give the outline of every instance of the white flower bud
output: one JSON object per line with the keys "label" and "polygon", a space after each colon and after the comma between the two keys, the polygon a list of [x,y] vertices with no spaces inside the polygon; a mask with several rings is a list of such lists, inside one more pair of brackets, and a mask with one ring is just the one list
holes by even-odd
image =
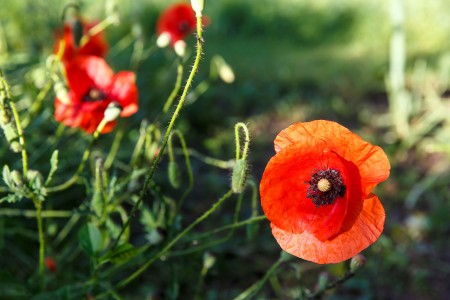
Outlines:
{"label": "white flower bud", "polygon": [[122,107],[116,102],[111,102],[106,109],[104,113],[104,119],[108,122],[110,122],[116,120],[119,116],[122,110]]}
{"label": "white flower bud", "polygon": [[157,46],[161,48],[163,48],[169,45],[171,37],[170,33],[168,32],[164,32],[160,35],[159,35],[156,41]]}
{"label": "white flower bud", "polygon": [[202,17],[202,13],[204,5],[204,0],[191,0],[191,5],[196,14],[196,17]]}
{"label": "white flower bud", "polygon": [[176,54],[181,57],[184,57],[186,50],[187,45],[186,44],[183,40],[178,40],[174,45],[174,49]]}

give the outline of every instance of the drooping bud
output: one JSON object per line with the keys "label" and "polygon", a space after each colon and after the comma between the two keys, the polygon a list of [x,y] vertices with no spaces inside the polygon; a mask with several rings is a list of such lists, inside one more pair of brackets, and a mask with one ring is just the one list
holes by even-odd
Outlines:
{"label": "drooping bud", "polygon": [[73,23],[72,27],[72,31],[74,43],[77,46],[75,47],[80,47],[80,43],[84,33],[83,32],[83,25],[79,17],[76,17],[76,18]]}
{"label": "drooping bud", "polygon": [[106,109],[104,113],[104,119],[108,122],[114,121],[119,117],[122,110],[122,107],[116,102],[111,102]]}
{"label": "drooping bud", "polygon": [[163,32],[163,33],[159,35],[156,41],[157,46],[161,48],[167,47],[170,44],[171,36],[169,32]]}
{"label": "drooping bud", "polygon": [[191,0],[191,5],[196,14],[196,17],[202,17],[202,13],[204,6],[204,0]]}
{"label": "drooping bud", "polygon": [[238,159],[240,160],[237,160],[232,173],[232,189],[234,193],[240,193],[244,191],[246,183],[247,171],[247,164],[246,160],[242,159]]}
{"label": "drooping bud", "polygon": [[235,75],[232,69],[228,64],[224,62],[225,63],[220,64],[219,69],[219,75],[222,80],[226,83],[230,84],[230,83],[234,82],[235,78]]}

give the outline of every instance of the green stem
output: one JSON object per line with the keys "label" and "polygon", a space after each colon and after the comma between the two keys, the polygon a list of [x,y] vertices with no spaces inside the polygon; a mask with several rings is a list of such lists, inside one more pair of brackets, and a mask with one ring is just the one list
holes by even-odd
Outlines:
{"label": "green stem", "polygon": [[153,177],[157,167],[161,159],[168,141],[169,137],[185,101],[188,91],[193,81],[193,79],[198,69],[201,58],[202,50],[202,18],[197,16],[197,52],[196,57],[182,94],[180,98],[179,102],[173,115],[171,119],[164,137],[160,150],[157,155],[153,162],[150,170],[146,178],[138,199],[131,211],[130,216],[127,221],[123,226],[121,231],[118,236],[113,243],[112,248],[113,249],[117,246],[120,239],[123,233],[129,225],[135,214],[138,208],[142,202]]}
{"label": "green stem", "polygon": [[174,88],[168,98],[163,108],[163,113],[166,113],[170,108],[170,107],[175,99],[181,87],[181,84],[183,72],[183,62],[181,57],[179,57],[178,60],[177,73],[176,82]]}
{"label": "green stem", "polygon": [[23,120],[22,125],[25,128],[29,125],[31,121],[36,115],[39,111],[42,106],[43,101],[52,87],[52,81],[48,80],[42,90],[40,91],[32,105],[29,111],[29,113],[27,117]]}
{"label": "green stem", "polygon": [[269,269],[264,276],[264,277],[252,285],[236,297],[235,296],[234,300],[240,300],[249,299],[254,296],[256,295],[256,294],[262,287],[267,280],[274,272],[280,265],[283,261],[283,259],[280,255],[280,257]]}
{"label": "green stem", "polygon": [[[23,178],[27,181],[28,163],[28,159],[26,150],[25,145],[25,141],[22,129],[19,115],[15,106],[15,105],[12,100],[8,103],[10,107],[13,114],[17,130],[17,133],[19,137],[19,143],[21,147],[22,162],[23,170]],[[8,99],[11,99],[11,95],[10,93],[9,86],[4,78],[2,78],[3,83],[7,96]]]}
{"label": "green stem", "polygon": [[[38,213],[34,210],[27,210],[15,209],[5,208],[0,210],[0,216],[11,217],[20,217],[33,218],[37,217]],[[76,214],[72,211],[45,210],[47,211],[41,212],[41,217],[44,218],[68,218]]]}
{"label": "green stem", "polygon": [[114,24],[116,21],[116,16],[113,15],[108,17],[90,29],[87,33],[83,35],[80,41],[80,47],[84,46],[89,40],[90,38],[103,31],[110,25]]}
{"label": "green stem", "polygon": [[120,127],[117,132],[114,139],[111,149],[105,161],[104,168],[107,170],[111,167],[116,156],[122,139],[124,134],[124,130],[123,127]]}
{"label": "green stem", "polygon": [[97,140],[101,132],[108,122],[104,119],[103,119],[99,125],[94,133],[90,143],[83,155],[80,163],[75,173],[70,179],[63,183],[59,185],[53,187],[49,187],[46,189],[48,193],[50,193],[64,190],[68,188],[72,185],[77,181],[79,176],[84,169],[86,163],[90,155],[93,146],[95,141]]}
{"label": "green stem", "polygon": [[39,272],[40,276],[44,276],[44,266],[45,248],[45,244],[43,228],[42,215],[42,202],[37,199],[34,198],[33,201],[36,208],[36,215],[38,227],[39,243]]}
{"label": "green stem", "polygon": [[197,225],[210,216],[216,209],[222,205],[224,201],[228,199],[234,192],[230,189],[226,194],[215,203],[209,210],[204,213],[192,223],[181,232],[169,243],[141,267],[131,275],[117,284],[117,288],[122,288],[138,277],[140,275],[150,266],[158,259],[162,256],[169,250],[183,237],[191,230]]}
{"label": "green stem", "polygon": [[[186,143],[184,138],[180,131],[176,130],[174,130],[172,135],[176,134],[179,138],[185,160],[186,169],[188,174],[188,186],[185,190],[178,203],[177,204],[177,212],[179,211],[185,199],[192,189],[194,184],[194,178],[192,168]],[[171,155],[173,156],[173,151],[171,151],[172,153]]]}
{"label": "green stem", "polygon": [[[191,156],[196,158],[206,164],[217,167],[223,169],[231,169],[233,168],[235,164],[235,160],[230,160],[226,161],[206,156],[197,151],[193,149],[187,149],[187,153]],[[177,149],[174,149],[174,152],[178,154],[182,152]],[[184,153],[184,150],[181,151]]]}
{"label": "green stem", "polygon": [[324,287],[323,288],[318,290],[311,294],[307,295],[307,298],[310,299],[318,299],[326,290],[331,289],[344,282],[349,279],[355,275],[355,273],[351,271],[347,271],[343,276],[328,284]]}

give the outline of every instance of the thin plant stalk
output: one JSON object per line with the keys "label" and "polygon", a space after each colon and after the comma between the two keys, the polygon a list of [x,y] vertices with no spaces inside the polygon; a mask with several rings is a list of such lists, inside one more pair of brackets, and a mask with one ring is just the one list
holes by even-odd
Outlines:
{"label": "thin plant stalk", "polygon": [[152,164],[151,168],[146,178],[142,189],[140,193],[137,201],[134,205],[131,211],[130,216],[127,221],[123,226],[118,236],[113,243],[112,248],[113,249],[117,246],[119,241],[121,237],[124,232],[128,227],[136,212],[142,202],[153,177],[157,167],[161,159],[166,147],[167,143],[176,121],[179,115],[185,101],[189,89],[192,83],[199,66],[201,58],[202,50],[202,16],[197,17],[197,50],[196,57],[182,94],[180,98],[179,102],[174,112],[170,121],[158,154],[154,160]]}
{"label": "thin plant stalk", "polygon": [[263,286],[268,279],[276,270],[281,264],[284,260],[282,256],[280,256],[280,258],[273,264],[262,278],[244,291],[234,298],[234,300],[240,300],[249,299],[256,295]]}
{"label": "thin plant stalk", "polygon": [[163,113],[165,113],[169,110],[179,91],[181,87],[182,78],[184,66],[183,68],[183,62],[182,57],[178,57],[177,73],[176,82],[174,88],[168,98],[163,108]]}

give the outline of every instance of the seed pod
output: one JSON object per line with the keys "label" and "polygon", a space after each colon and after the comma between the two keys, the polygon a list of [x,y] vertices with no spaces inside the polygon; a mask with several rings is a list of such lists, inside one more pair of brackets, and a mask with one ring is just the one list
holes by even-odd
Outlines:
{"label": "seed pod", "polygon": [[247,164],[246,160],[242,159],[238,159],[240,160],[237,160],[232,173],[232,189],[234,193],[241,193],[245,189],[247,172]]}
{"label": "seed pod", "polygon": [[21,151],[23,149],[22,148],[19,142],[19,137],[16,126],[13,122],[10,122],[6,124],[2,124],[2,128],[4,132],[6,139],[10,146],[10,148],[13,152],[17,153]]}
{"label": "seed pod", "polygon": [[168,171],[169,181],[171,185],[175,188],[178,188],[180,185],[180,173],[179,168],[176,162],[174,161],[170,161],[168,167]]}

